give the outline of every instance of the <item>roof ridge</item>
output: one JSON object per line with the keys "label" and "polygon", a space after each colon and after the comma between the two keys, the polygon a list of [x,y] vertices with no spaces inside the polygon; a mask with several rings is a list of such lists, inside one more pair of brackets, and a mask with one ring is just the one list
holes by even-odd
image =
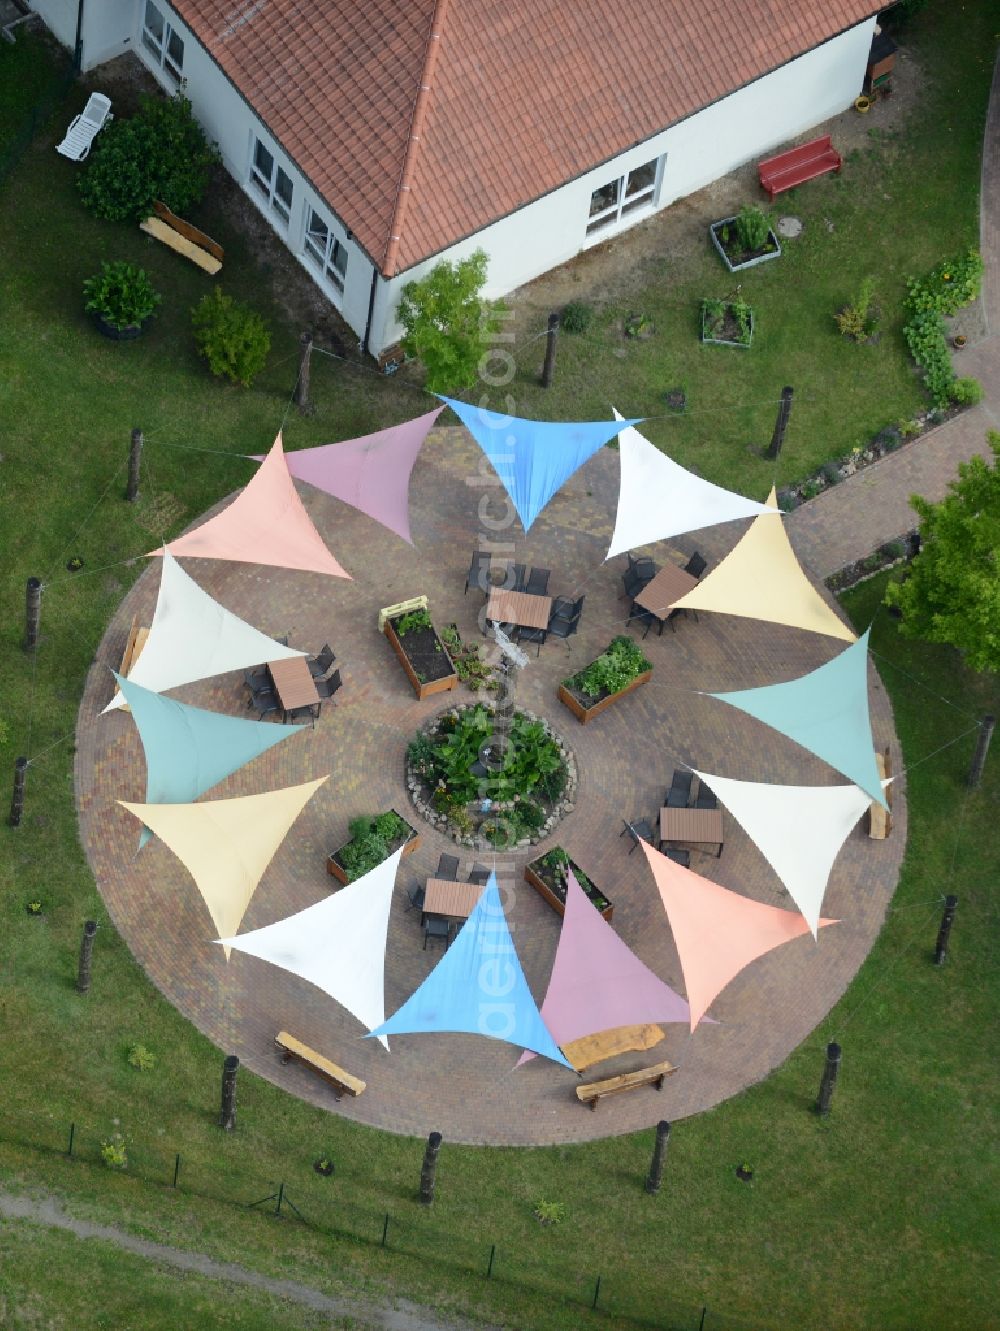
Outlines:
{"label": "roof ridge", "polygon": [[382,266],[383,275],[392,277],[398,254],[416,162],[421,142],[421,134],[438,55],[442,30],[447,16],[450,0],[436,0],[427,45],[427,52],[410,124],[408,140]]}

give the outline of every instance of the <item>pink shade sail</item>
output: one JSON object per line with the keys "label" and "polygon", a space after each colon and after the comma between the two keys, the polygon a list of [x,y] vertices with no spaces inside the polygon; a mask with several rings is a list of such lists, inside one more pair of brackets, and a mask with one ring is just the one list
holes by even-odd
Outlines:
{"label": "pink shade sail", "polygon": [[[544,1022],[560,1047],[589,1035],[621,1027],[661,1021],[689,1023],[689,1004],[641,962],[589,901],[571,871],[568,876],[564,919],[547,991],[540,1011]],[[519,1061],[519,1065],[536,1055],[526,1050]]]}
{"label": "pink shade sail", "polygon": [[[175,556],[236,561],[321,573],[344,578],[350,577],[326,547],[308,515],[296,490],[286,464],[280,431],[272,448],[251,480],[235,500],[220,513],[194,530],[169,543],[166,548]],[[148,553],[159,556],[160,549]]]}
{"label": "pink shade sail", "polygon": [[[711,1002],[747,964],[786,942],[810,933],[810,926],[802,915],[750,900],[692,872],[643,842],[642,846],[666,911],[683,971],[691,1013],[691,1031],[695,1029]],[[820,918],[819,928],[838,921]]]}
{"label": "pink shade sail", "polygon": [[354,439],[296,451],[285,457],[290,474],[339,499],[369,516],[412,544],[408,510],[409,479],[418,453],[427,435],[444,408],[440,407],[415,419]]}

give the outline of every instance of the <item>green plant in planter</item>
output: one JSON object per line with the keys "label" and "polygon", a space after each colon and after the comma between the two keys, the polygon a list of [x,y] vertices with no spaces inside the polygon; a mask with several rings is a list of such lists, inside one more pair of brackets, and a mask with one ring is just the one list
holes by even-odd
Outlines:
{"label": "green plant in planter", "polygon": [[632,639],[624,635],[618,635],[611,643],[604,653],[575,675],[564,681],[566,687],[595,700],[621,691],[642,673],[652,668],[652,664],[644,655]]}
{"label": "green plant in planter", "polygon": [[396,634],[401,638],[412,632],[432,628],[431,617],[426,609],[418,609],[403,614],[393,621]]}
{"label": "green plant in planter", "polygon": [[350,839],[339,851],[338,857],[350,881],[360,878],[383,862],[390,855],[393,845],[408,835],[410,829],[401,817],[394,812],[390,811],[373,817],[364,815],[351,820],[348,827]]}
{"label": "green plant in planter", "polygon": [[769,233],[771,229],[771,219],[768,213],[757,204],[743,206],[735,219],[734,226],[737,240],[744,251],[755,252],[767,248],[769,244]]}
{"label": "green plant in planter", "polygon": [[703,328],[706,334],[714,337],[720,334],[724,326],[727,306],[725,301],[721,299],[705,298],[702,303]]}
{"label": "green plant in planter", "polygon": [[750,306],[738,296],[729,304],[739,329],[739,335],[738,340],[747,345],[750,344],[752,332],[752,311]]}
{"label": "green plant in planter", "polygon": [[108,324],[118,330],[140,326],[153,315],[161,300],[144,269],[124,261],[105,262],[102,263],[101,272],[93,275],[84,281],[83,292],[86,299],[85,309],[96,314]]}

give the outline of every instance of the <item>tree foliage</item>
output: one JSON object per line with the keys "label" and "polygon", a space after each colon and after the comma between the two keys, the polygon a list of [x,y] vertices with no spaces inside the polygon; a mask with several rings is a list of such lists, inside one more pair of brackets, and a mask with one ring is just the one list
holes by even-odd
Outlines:
{"label": "tree foliage", "polygon": [[422,278],[403,287],[397,315],[405,330],[402,343],[405,354],[421,358],[427,370],[427,387],[434,392],[450,393],[474,386],[480,361],[490,347],[490,336],[500,328],[498,314],[502,307],[485,302],[481,295],[487,272],[487,255],[480,248],[467,258],[454,263],[442,260]]}
{"label": "tree foliage", "polygon": [[956,647],[973,670],[1000,671],[1000,434],[991,431],[988,437],[994,456],[992,465],[980,456],[959,465],[959,479],[951,483],[949,495],[936,505],[914,495],[910,503],[920,517],[921,549],[903,582],[889,587],[885,601],[902,612],[901,633]]}

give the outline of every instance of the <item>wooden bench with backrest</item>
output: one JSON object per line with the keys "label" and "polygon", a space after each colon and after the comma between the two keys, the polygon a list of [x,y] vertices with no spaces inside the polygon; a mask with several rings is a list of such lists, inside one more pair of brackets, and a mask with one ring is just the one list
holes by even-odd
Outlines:
{"label": "wooden bench with backrest", "polygon": [[[888,807],[888,810],[874,800],[870,805],[868,820],[868,836],[873,839],[886,839],[892,830],[891,810],[892,806],[892,784],[884,788],[884,793]],[[890,751],[887,747],[883,753],[876,754],[876,763],[881,781],[893,775]]]}
{"label": "wooden bench with backrest", "polygon": [[599,1100],[604,1096],[651,1084],[655,1085],[657,1090],[661,1090],[665,1076],[675,1071],[674,1065],[666,1061],[631,1072],[627,1072],[599,1081],[581,1084],[576,1087],[576,1095],[581,1102],[589,1103],[591,1109],[595,1110]]}
{"label": "wooden bench with backrest", "polygon": [[153,213],[140,223],[140,229],[187,258],[205,271],[213,275],[221,270],[224,257],[223,248],[205,233],[177,216],[162,202],[156,201],[153,205]]}
{"label": "wooden bench with backrest", "polygon": [[826,135],[758,163],[759,182],[773,203],[775,195],[828,172],[840,172],[843,157],[833,148],[830,135]]}
{"label": "wooden bench with backrest", "polygon": [[286,1063],[292,1058],[296,1059],[312,1069],[332,1084],[338,1101],[344,1093],[354,1097],[359,1095],[366,1089],[366,1083],[348,1073],[343,1069],[283,1030],[275,1038],[275,1044],[282,1052],[282,1062]]}

